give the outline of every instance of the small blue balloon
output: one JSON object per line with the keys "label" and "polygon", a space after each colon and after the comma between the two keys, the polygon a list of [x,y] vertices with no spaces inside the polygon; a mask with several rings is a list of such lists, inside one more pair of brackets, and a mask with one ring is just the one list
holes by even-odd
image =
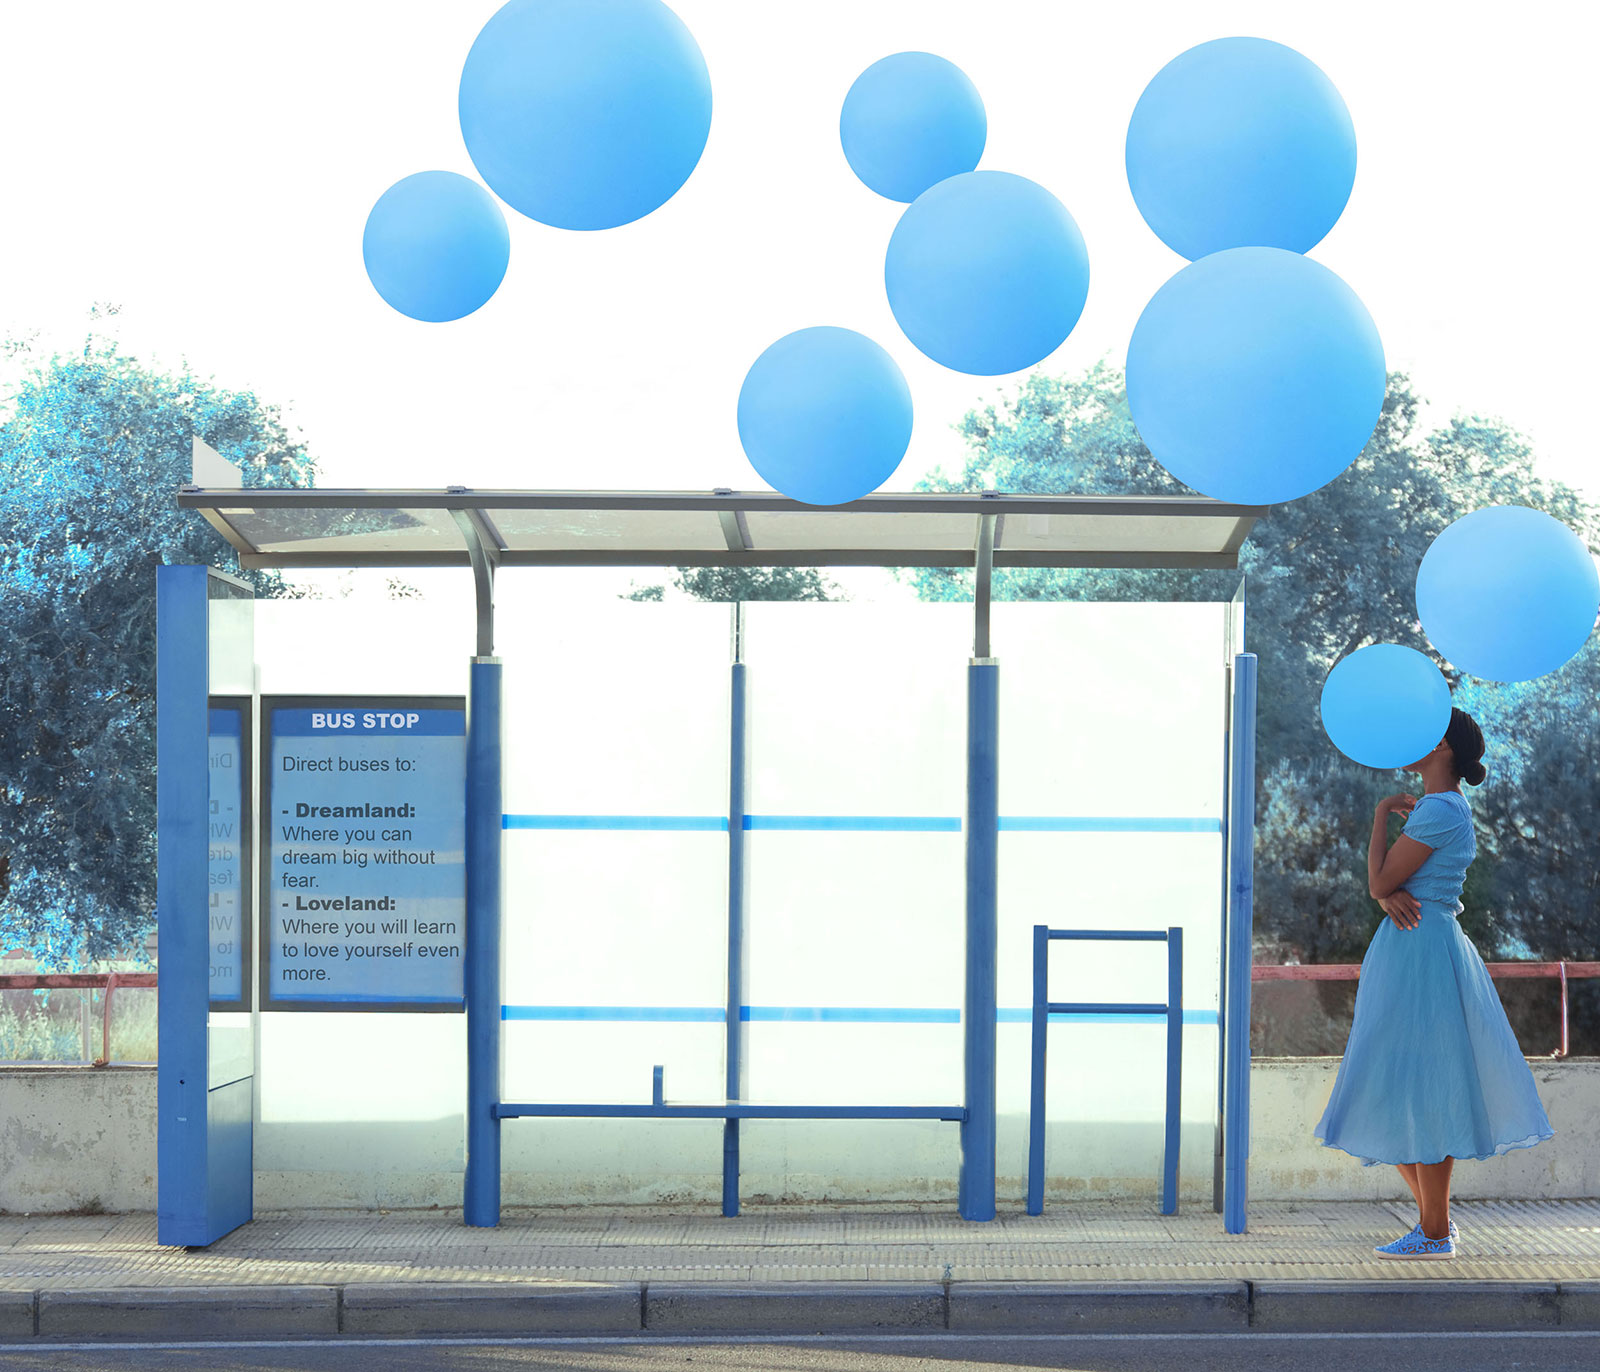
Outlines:
{"label": "small blue balloon", "polygon": [[1204,43],[1181,54],[1161,70],[1145,89],[1131,117],[1126,144],[1126,171],[1135,202],[1149,226],[1169,246],[1191,261],[1231,247],[1264,246],[1304,253],[1317,244],[1335,224],[1350,197],[1356,169],[1356,134],[1346,105],[1326,75],[1303,55],[1278,43],[1251,37],[1231,37]]}
{"label": "small blue balloon", "polygon": [[974,171],[944,179],[919,196],[901,217],[888,246],[884,275],[890,307],[907,338],[928,357],[953,370],[976,375],[999,375],[1029,368],[1057,349],[1079,321],[1090,284],[1088,254],[1078,226],[1059,200],[1032,180],[998,171]]}
{"label": "small blue balloon", "polygon": [[1473,512],[1455,521],[1435,539],[1420,564],[1416,585],[1418,616],[1432,645],[1459,670],[1490,681],[1526,681],[1559,669],[1580,650],[1594,628],[1600,608],[1600,574],[1585,544],[1567,525],[1544,512],[1520,506],[1495,506]]}
{"label": "small blue balloon", "polygon": [[661,206],[683,185],[699,161],[709,134],[712,103],[709,75],[699,47],[679,18],[659,0],[512,0],[493,15],[476,38],[464,64],[459,91],[459,122],[472,161],[493,192],[521,213],[556,228],[603,230],[637,220]]}
{"label": "small blue balloon", "polygon": [[1426,655],[1401,645],[1382,643],[1363,647],[1337,663],[1325,681],[1321,697],[1321,719],[1328,737],[1342,753],[1364,766],[1381,769],[1404,768],[1422,759],[1443,739],[1451,718],[1450,688],[1438,668]]}
{"label": "small blue balloon", "polygon": [[1126,384],[1131,415],[1150,452],[1179,480],[1204,495],[1228,502],[1262,505],[1297,499],[1332,481],[1361,453],[1381,413],[1387,382],[1382,344],[1372,319],[1354,292],[1334,272],[1299,254],[1272,248],[1239,248],[1204,257],[1175,274],[1151,299],[1135,327],[1127,353]]}
{"label": "small blue balloon", "polygon": [[371,282],[385,301],[402,314],[426,322],[448,322],[471,314],[491,298],[505,275],[509,258],[509,237],[506,222],[495,200],[473,180],[449,171],[428,171],[403,178],[381,196],[368,216],[362,242],[364,262]]}
{"label": "small blue balloon", "polygon": [[853,171],[868,188],[890,199],[909,203],[938,181],[976,169],[986,142],[986,114],[977,90],[962,70],[943,58],[924,52],[902,52],[882,59],[867,68],[850,87],[841,112],[840,135],[844,153]]}
{"label": "small blue balloon", "polygon": [[911,395],[903,374],[888,353],[871,339],[848,329],[826,326],[803,329],[781,338],[761,354],[746,375],[738,400],[738,428],[744,451],[765,482],[789,498],[815,505],[833,505],[855,500],[877,488],[894,472],[908,448],[913,426]]}

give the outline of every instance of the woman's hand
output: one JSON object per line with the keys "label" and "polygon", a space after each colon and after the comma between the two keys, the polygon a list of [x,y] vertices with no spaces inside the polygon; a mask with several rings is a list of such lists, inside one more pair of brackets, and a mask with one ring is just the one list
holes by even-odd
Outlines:
{"label": "woman's hand", "polygon": [[1386,797],[1380,801],[1377,807],[1377,813],[1382,814],[1386,813],[1397,814],[1403,818],[1407,818],[1417,802],[1417,798],[1408,794],[1397,794]]}
{"label": "woman's hand", "polygon": [[1415,897],[1405,890],[1398,890],[1378,902],[1397,928],[1404,930],[1415,928],[1420,922],[1420,906]]}

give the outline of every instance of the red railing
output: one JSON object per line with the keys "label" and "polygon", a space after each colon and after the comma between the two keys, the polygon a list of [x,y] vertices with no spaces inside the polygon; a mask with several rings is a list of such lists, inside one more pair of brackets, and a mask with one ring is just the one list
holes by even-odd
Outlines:
{"label": "red railing", "polygon": [[[119,987],[156,988],[157,973],[113,973],[47,974],[0,974],[0,991],[39,989],[102,989],[102,1055],[90,1065],[102,1068],[110,1063],[110,1008],[114,991]],[[1560,1045],[1549,1056],[1562,1059],[1568,1053],[1568,980],[1600,977],[1600,962],[1563,961],[1559,962],[1492,962],[1484,964],[1494,979],[1551,978],[1559,980],[1560,1000]],[[1293,981],[1356,980],[1359,976],[1360,964],[1256,964],[1252,967],[1252,981]]]}
{"label": "red railing", "polygon": [[[1562,1059],[1568,1053],[1568,979],[1600,977],[1600,962],[1490,962],[1485,965],[1491,977],[1499,979],[1538,978],[1557,978],[1560,986],[1560,1045],[1549,1056]],[[1252,981],[1281,980],[1293,981],[1352,980],[1359,978],[1360,964],[1273,965],[1257,963],[1252,968]]]}
{"label": "red railing", "polygon": [[120,987],[157,988],[157,973],[112,972],[105,973],[27,974],[0,974],[0,990],[79,989],[102,989],[102,1055],[90,1064],[97,1068],[108,1066],[110,1062],[110,1009],[115,991]]}

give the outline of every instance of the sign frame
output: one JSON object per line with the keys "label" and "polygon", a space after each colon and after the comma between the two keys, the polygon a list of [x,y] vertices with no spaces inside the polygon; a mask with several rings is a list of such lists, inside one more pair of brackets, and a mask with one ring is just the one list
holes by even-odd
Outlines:
{"label": "sign frame", "polygon": [[[270,916],[273,843],[271,832],[273,809],[271,796],[273,728],[274,712],[280,709],[368,709],[383,710],[426,709],[459,711],[463,718],[463,745],[466,737],[466,697],[462,695],[378,695],[358,693],[264,694],[260,698],[259,763],[259,820],[260,862],[257,889],[259,914],[258,1005],[261,1012],[362,1013],[426,1013],[465,1014],[465,960],[463,956],[463,993],[458,1001],[362,1001],[302,998],[284,999],[271,996]],[[465,937],[466,904],[463,900],[463,942]],[[466,800],[464,787],[461,802],[464,817]]]}
{"label": "sign frame", "polygon": [[239,853],[239,906],[236,936],[240,944],[240,995],[235,999],[208,998],[209,1013],[250,1013],[255,1007],[257,979],[253,974],[253,960],[256,948],[257,886],[254,869],[258,825],[254,739],[254,697],[240,694],[220,694],[208,696],[208,738],[209,734],[209,711],[238,711],[240,719],[239,772],[241,807],[236,836]]}

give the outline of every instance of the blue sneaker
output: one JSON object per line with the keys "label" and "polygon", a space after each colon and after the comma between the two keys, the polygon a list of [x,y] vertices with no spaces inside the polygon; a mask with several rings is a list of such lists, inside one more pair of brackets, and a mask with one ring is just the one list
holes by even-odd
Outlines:
{"label": "blue sneaker", "polygon": [[1389,1244],[1375,1247],[1374,1252],[1379,1258],[1413,1260],[1432,1260],[1453,1259],[1455,1255],[1454,1238],[1430,1239],[1425,1236],[1419,1223],[1411,1232]]}

